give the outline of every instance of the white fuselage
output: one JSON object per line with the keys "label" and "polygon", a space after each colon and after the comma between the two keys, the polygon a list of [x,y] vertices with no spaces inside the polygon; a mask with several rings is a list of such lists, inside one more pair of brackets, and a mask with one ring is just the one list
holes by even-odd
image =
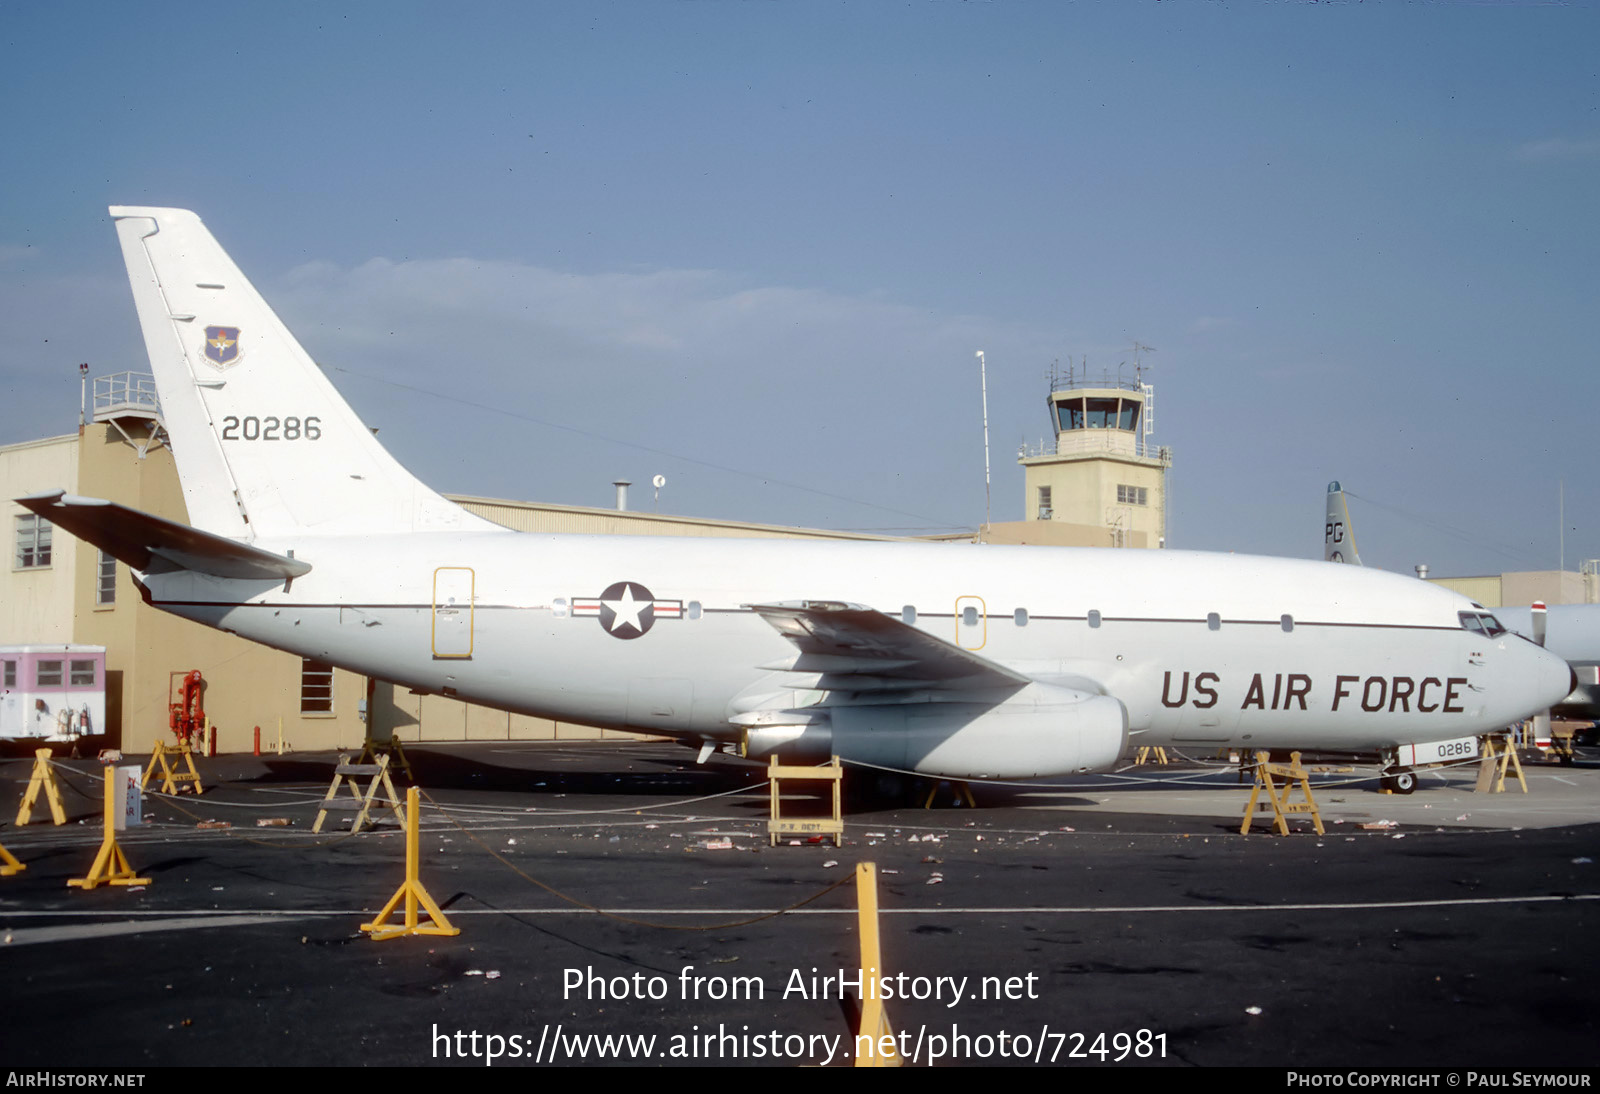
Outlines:
{"label": "white fuselage", "polygon": [[[314,569],[290,585],[226,580],[188,572],[144,577],[151,599],[159,607],[263,643],[423,690],[523,713],[598,726],[709,739],[737,739],[729,717],[763,705],[801,706],[818,701],[818,677],[761,667],[793,658],[793,647],[748,605],[827,596],[898,616],[910,605],[917,628],[1044,683],[1096,688],[1122,702],[1134,742],[1367,751],[1496,729],[1566,695],[1570,675],[1562,662],[1512,633],[1491,640],[1460,627],[1464,597],[1407,577],[1317,562],[1167,551],[548,535],[507,532],[265,540],[257,546],[309,562]],[[624,581],[646,591],[660,610],[636,616],[643,633],[595,607],[604,590]],[[898,696],[900,702],[943,701],[931,693]]]}

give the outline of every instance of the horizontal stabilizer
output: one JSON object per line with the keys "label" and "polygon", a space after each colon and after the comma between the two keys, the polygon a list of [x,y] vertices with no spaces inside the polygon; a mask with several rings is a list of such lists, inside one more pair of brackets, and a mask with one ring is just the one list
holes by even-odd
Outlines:
{"label": "horizontal stabilizer", "polygon": [[828,686],[860,691],[894,691],[917,685],[940,689],[1017,688],[1028,684],[1031,679],[988,659],[937,638],[884,613],[863,606],[832,601],[803,601],[749,606],[796,646],[800,654],[788,671],[819,671],[829,676]]}
{"label": "horizontal stabilizer", "polygon": [[64,491],[53,491],[15,499],[22,506],[143,573],[165,573],[186,570],[223,578],[286,580],[306,574],[313,568],[306,562],[276,554],[104,500],[67,495]]}

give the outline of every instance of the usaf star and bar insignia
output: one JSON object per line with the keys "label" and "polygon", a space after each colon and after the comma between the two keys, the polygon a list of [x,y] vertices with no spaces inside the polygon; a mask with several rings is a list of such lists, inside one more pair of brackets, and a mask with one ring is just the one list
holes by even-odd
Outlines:
{"label": "usaf star and bar insignia", "polygon": [[634,639],[648,632],[658,619],[680,619],[683,614],[683,601],[658,599],[644,585],[635,582],[623,581],[611,584],[598,598],[575,597],[571,613],[576,617],[597,617],[603,629],[615,638]]}
{"label": "usaf star and bar insignia", "polygon": [[207,326],[205,330],[204,355],[209,362],[220,369],[225,369],[237,363],[242,357],[239,341],[241,328],[220,326]]}

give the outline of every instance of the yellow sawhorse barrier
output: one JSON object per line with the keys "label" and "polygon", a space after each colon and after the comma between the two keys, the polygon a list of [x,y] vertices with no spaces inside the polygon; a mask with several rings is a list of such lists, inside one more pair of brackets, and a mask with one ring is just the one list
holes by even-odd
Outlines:
{"label": "yellow sawhorse barrier", "polygon": [[[770,814],[768,824],[770,845],[776,846],[780,834],[832,835],[836,848],[842,845],[841,783],[844,769],[835,755],[830,765],[819,767],[780,765],[773,756],[768,769]],[[832,818],[783,819],[781,815],[780,780],[801,781],[832,781]]]}
{"label": "yellow sawhorse barrier", "polygon": [[1512,730],[1486,736],[1474,793],[1499,793],[1504,791],[1508,769],[1514,769],[1515,777],[1525,795],[1529,791],[1516,748]]}
{"label": "yellow sawhorse barrier", "polygon": [[357,762],[363,764],[374,762],[381,755],[387,755],[392,762],[397,761],[407,780],[414,782],[415,776],[407,758],[400,739],[392,736],[380,739],[369,736],[364,739],[362,752]]}
{"label": "yellow sawhorse barrier", "polygon": [[103,841],[89,874],[82,878],[69,879],[68,886],[89,890],[104,884],[124,886],[151,884],[150,879],[137,876],[120,847],[116,844],[115,831],[116,817],[119,807],[116,781],[123,776],[113,767],[106,770],[104,793],[104,832]]}
{"label": "yellow sawhorse barrier", "polygon": [[31,820],[32,812],[41,792],[45,794],[54,824],[59,826],[66,822],[60,791],[51,761],[52,751],[46,747],[35,751],[36,758],[29,785],[18,811],[15,823],[18,827],[27,825]]}
{"label": "yellow sawhorse barrier", "polygon": [[[1269,764],[1269,753],[1257,751],[1256,778],[1240,830],[1241,834],[1248,834],[1252,824],[1258,801],[1263,790],[1267,793],[1268,803],[1262,803],[1263,810],[1270,807],[1273,813],[1273,825],[1280,834],[1289,835],[1287,814],[1310,814],[1317,835],[1325,835],[1324,828],[1311,791],[1308,771],[1300,764],[1300,752],[1291,752],[1290,764]],[[1306,799],[1302,802],[1290,802],[1290,794],[1297,785]],[[1274,777],[1283,779],[1281,786],[1274,781]]]}
{"label": "yellow sawhorse barrier", "polygon": [[0,876],[12,876],[25,870],[26,866],[14,857],[4,846],[0,844]]}
{"label": "yellow sawhorse barrier", "polygon": [[922,807],[925,811],[933,808],[934,801],[939,791],[948,784],[951,788],[957,807],[964,801],[969,808],[976,808],[976,803],[968,782],[964,780],[933,780],[930,785]]}
{"label": "yellow sawhorse barrier", "polygon": [[860,948],[859,970],[864,984],[870,976],[874,988],[863,1001],[855,1046],[855,1067],[897,1067],[903,1064],[878,986],[882,970],[879,930],[875,863],[858,863],[856,870]]}
{"label": "yellow sawhorse barrier", "polygon": [[[379,755],[375,764],[351,764],[348,755],[340,754],[335,775],[325,798],[321,803],[313,829],[314,834],[319,833],[329,811],[340,810],[357,812],[350,831],[354,835],[367,823],[370,811],[375,807],[389,809],[402,827],[408,822],[388,772],[389,756]],[[371,780],[364,794],[359,789],[356,777],[371,774]],[[340,797],[338,793],[341,784],[347,785],[350,791],[349,797]],[[378,797],[380,787],[388,797]]]}
{"label": "yellow sawhorse barrier", "polygon": [[[361,930],[370,934],[374,941],[412,935],[458,935],[461,931],[451,925],[440,908],[419,880],[420,850],[419,823],[419,790],[411,786],[408,790],[405,810],[406,838],[406,873],[404,882],[374,920],[361,925]],[[385,925],[386,921],[403,899],[405,904],[404,925]],[[419,906],[427,911],[432,924],[422,925],[419,915]]]}
{"label": "yellow sawhorse barrier", "polygon": [[1134,758],[1134,765],[1152,764],[1157,765],[1167,765],[1169,761],[1165,748],[1161,746],[1142,746],[1137,749]]}
{"label": "yellow sawhorse barrier", "polygon": [[[158,740],[152,752],[149,764],[140,783],[141,788],[147,790],[159,764],[162,773],[161,792],[170,795],[176,795],[189,788],[198,796],[204,793],[204,788],[193,760],[193,752],[187,741],[180,745],[168,745]],[[180,758],[180,762],[175,765],[169,762],[168,756]]]}

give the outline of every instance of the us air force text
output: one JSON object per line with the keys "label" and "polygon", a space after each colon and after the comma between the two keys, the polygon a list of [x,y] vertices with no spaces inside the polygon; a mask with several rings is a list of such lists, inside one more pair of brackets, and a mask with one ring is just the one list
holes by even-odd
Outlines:
{"label": "us air force text", "polygon": [[[1410,713],[1413,709],[1421,713],[1463,713],[1461,689],[1469,686],[1469,679],[1460,677],[1441,678],[1429,676],[1418,680],[1409,676],[1381,676],[1335,675],[1332,689],[1331,710],[1352,709],[1357,703],[1364,712]],[[1307,674],[1273,674],[1267,678],[1257,672],[1246,689],[1238,709],[1281,710],[1307,710],[1314,680]],[[1169,670],[1163,674],[1162,704],[1173,709],[1187,704],[1199,709],[1215,708],[1222,698],[1219,688],[1223,683],[1220,674],[1208,671],[1175,673]]]}

